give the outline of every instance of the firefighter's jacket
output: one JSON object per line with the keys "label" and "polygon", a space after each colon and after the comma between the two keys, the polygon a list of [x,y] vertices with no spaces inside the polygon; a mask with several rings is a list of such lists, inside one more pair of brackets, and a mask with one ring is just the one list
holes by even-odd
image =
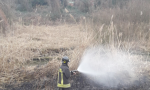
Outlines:
{"label": "firefighter's jacket", "polygon": [[70,73],[69,68],[67,64],[63,63],[59,69],[58,74],[57,87],[62,88],[67,88],[71,87],[71,86],[68,79],[69,79],[70,75]]}

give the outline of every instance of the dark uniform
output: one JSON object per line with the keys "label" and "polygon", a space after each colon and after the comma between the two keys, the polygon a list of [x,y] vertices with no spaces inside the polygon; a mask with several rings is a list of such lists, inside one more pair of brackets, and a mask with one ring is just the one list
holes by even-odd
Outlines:
{"label": "dark uniform", "polygon": [[[71,74],[69,70],[68,63],[69,61],[67,62],[66,61],[62,61],[63,62],[60,68],[59,68],[59,72],[58,73],[57,87],[59,87],[59,90],[69,90],[70,87],[72,86],[70,84],[68,79],[70,78],[70,74]],[[69,59],[68,59],[69,60]]]}

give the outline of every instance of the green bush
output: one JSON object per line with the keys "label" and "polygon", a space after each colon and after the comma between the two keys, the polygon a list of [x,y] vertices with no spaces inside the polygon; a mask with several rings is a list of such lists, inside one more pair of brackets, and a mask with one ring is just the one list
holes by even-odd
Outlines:
{"label": "green bush", "polygon": [[101,0],[95,0],[94,5],[95,9],[101,5]]}
{"label": "green bush", "polygon": [[68,4],[67,0],[60,0],[62,7],[65,8],[69,5]]}
{"label": "green bush", "polygon": [[36,5],[48,5],[48,4],[47,0],[32,0],[31,3],[32,3],[32,7],[36,7]]}
{"label": "green bush", "polygon": [[16,4],[18,5],[17,10],[22,11],[33,11],[31,10],[37,6],[35,5],[48,5],[48,0],[16,0]]}
{"label": "green bush", "polygon": [[51,8],[52,8],[51,13],[51,20],[55,21],[61,17],[60,5],[59,0],[50,0]]}
{"label": "green bush", "polygon": [[28,3],[31,1],[27,0],[16,0],[16,4],[18,4],[18,8],[17,6],[16,10],[23,11],[32,11],[32,7],[31,3]]}
{"label": "green bush", "polygon": [[85,13],[90,11],[90,4],[88,0],[83,0],[81,1],[80,10]]}

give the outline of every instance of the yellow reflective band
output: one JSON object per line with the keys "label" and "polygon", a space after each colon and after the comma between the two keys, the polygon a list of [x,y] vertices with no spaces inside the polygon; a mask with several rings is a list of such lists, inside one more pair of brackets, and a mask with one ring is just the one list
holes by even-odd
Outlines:
{"label": "yellow reflective band", "polygon": [[[58,84],[57,82],[57,87],[66,88],[68,88],[72,86],[69,84],[63,84],[63,73],[61,68],[58,73],[58,82],[57,80]],[[61,73],[61,85],[59,82],[59,73]]]}
{"label": "yellow reflective band", "polygon": [[62,69],[60,69],[61,75],[61,84],[63,84],[63,74]]}
{"label": "yellow reflective band", "polygon": [[59,84],[58,82],[57,87],[66,88],[68,88],[72,86],[69,84]]}

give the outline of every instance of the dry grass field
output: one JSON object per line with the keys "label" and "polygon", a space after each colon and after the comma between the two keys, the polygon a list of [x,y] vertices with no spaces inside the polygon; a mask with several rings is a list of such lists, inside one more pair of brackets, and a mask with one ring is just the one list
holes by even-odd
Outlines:
{"label": "dry grass field", "polygon": [[[8,0],[5,4],[0,6],[3,7],[0,13],[1,14],[0,29],[1,29],[0,36],[0,89],[5,90],[22,90],[23,86],[25,89],[23,90],[40,90],[44,89],[49,90],[55,90],[56,86],[56,82],[57,70],[61,63],[61,58],[64,56],[68,56],[71,61],[69,64],[70,70],[76,70],[81,60],[84,51],[90,47],[98,46],[98,45],[106,47],[111,51],[120,50],[130,55],[130,57],[136,57],[137,68],[136,72],[140,73],[141,76],[145,76],[148,82],[140,84],[145,86],[141,86],[134,89],[134,86],[126,90],[146,90],[140,88],[149,88],[150,82],[150,68],[149,70],[150,65],[149,61],[150,51],[150,12],[149,14],[150,6],[150,2],[147,0],[127,0],[127,2],[117,0],[116,4],[110,4],[113,0],[108,1],[104,0],[94,0],[93,7],[89,0],[87,0],[89,2],[84,2],[85,0],[81,0],[82,4],[81,5],[79,0],[76,6],[71,8],[67,7],[62,9],[61,10],[62,6],[58,4],[57,0],[49,0],[50,6],[40,6],[35,8],[29,7],[22,7],[30,10],[22,11],[17,11],[19,3],[16,3],[12,0]],[[30,4],[24,0],[25,2],[20,2],[21,6],[25,4]],[[79,76],[78,78],[74,78],[70,80],[82,79],[81,81],[85,81]],[[7,13],[8,10],[12,11],[15,17],[9,13]],[[95,3],[102,1],[100,6]],[[64,12],[63,10],[69,10],[71,11]],[[5,6],[11,6],[7,9]],[[5,0],[0,0],[1,3]],[[55,6],[57,8],[51,8]],[[99,90],[105,90],[104,88]],[[80,85],[84,85],[84,83]]]}
{"label": "dry grass field", "polygon": [[[77,53],[78,52],[73,51],[73,50],[84,48],[84,43],[86,38],[87,32],[83,30],[81,30],[79,25],[68,25],[48,26],[24,26],[16,24],[15,29],[17,30],[15,30],[6,37],[1,37],[0,42],[0,50],[1,48],[0,54],[1,52],[0,59],[0,83],[1,85],[6,84],[14,83],[15,80],[17,83],[23,80],[24,77],[29,76],[31,76],[24,72],[32,72],[41,73],[33,70],[37,67],[35,66],[26,66],[25,63],[33,60],[33,58],[37,58],[41,57],[52,58],[50,63],[52,63],[45,66],[39,67],[44,69],[42,70],[46,70],[50,68],[45,69],[44,67],[56,65],[57,68],[54,69],[56,73],[58,68],[61,61],[57,61],[63,57],[61,56],[68,55],[71,59],[73,63],[73,58],[71,54],[72,53],[74,53],[74,59],[76,59],[80,57],[80,56],[77,57],[81,51]],[[44,73],[48,73],[47,71]]]}
{"label": "dry grass field", "polygon": [[[69,65],[70,66],[70,70],[75,70],[78,66],[84,51],[85,50],[89,47],[97,45],[103,45],[107,47],[111,50],[116,50],[118,49],[130,54],[133,50],[141,50],[148,51],[149,46],[146,46],[150,43],[146,43],[145,39],[140,38],[140,42],[132,41],[128,42],[121,39],[123,35],[118,34],[114,24],[110,22],[110,25],[106,26],[103,25],[99,26],[99,28],[98,32],[93,31],[93,26],[89,25],[85,22],[81,24],[67,24],[48,26],[42,25],[44,26],[32,26],[34,25],[26,26],[18,24],[16,24],[15,23],[13,32],[8,33],[6,37],[1,37],[0,42],[1,55],[0,56],[0,81],[1,89],[10,89],[14,88],[16,89],[14,90],[18,90],[21,88],[17,89],[15,88],[20,87],[21,84],[22,86],[26,88],[25,90],[33,88],[39,90],[44,87],[48,89],[49,90],[55,90],[55,82],[57,74],[58,67],[60,66],[61,62],[61,58],[66,55],[71,59],[71,61]],[[144,75],[149,75],[149,62],[146,62],[149,60],[147,55],[147,59],[145,59],[140,55],[135,57],[139,58],[138,59],[134,61],[139,63],[140,67],[140,72],[137,70],[138,73],[146,74]],[[42,64],[31,64],[33,61],[41,63]],[[49,60],[46,63],[45,60]],[[144,63],[143,60],[147,60]],[[147,54],[149,53],[144,53]]]}

